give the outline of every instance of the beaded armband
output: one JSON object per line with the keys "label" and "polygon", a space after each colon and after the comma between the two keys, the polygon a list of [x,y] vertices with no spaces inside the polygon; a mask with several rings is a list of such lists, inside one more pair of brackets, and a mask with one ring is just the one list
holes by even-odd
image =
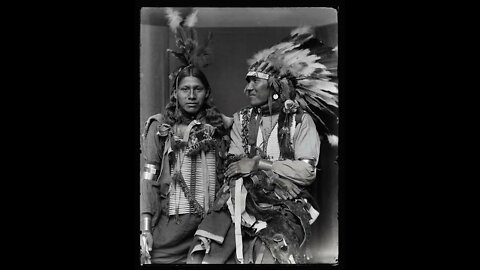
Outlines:
{"label": "beaded armband", "polygon": [[315,161],[317,160],[313,159],[311,159],[303,158],[298,160],[305,162],[307,162],[305,163],[312,165],[310,166],[315,167]]}
{"label": "beaded armband", "polygon": [[158,176],[160,170],[159,166],[152,164],[145,164],[142,176],[142,179],[149,180],[155,180]]}

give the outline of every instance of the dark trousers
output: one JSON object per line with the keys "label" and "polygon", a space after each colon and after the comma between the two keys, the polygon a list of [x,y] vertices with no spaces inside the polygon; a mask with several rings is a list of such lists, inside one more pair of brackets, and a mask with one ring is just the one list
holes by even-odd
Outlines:
{"label": "dark trousers", "polygon": [[201,217],[195,214],[183,214],[179,215],[178,222],[175,216],[169,216],[161,215],[158,222],[153,229],[153,245],[151,253],[150,251],[152,264],[181,264],[186,263],[188,252],[198,226],[202,220]]}

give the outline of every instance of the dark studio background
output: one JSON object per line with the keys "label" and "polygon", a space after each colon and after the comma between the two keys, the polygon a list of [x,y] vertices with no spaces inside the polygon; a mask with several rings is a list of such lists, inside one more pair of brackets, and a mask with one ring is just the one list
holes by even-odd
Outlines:
{"label": "dark studio background", "polygon": [[[4,215],[12,226],[11,236],[18,236],[19,230],[26,238],[9,249],[21,257],[14,263],[31,264],[35,267],[136,269],[138,238],[137,206],[139,138],[140,119],[151,112],[141,113],[139,90],[140,55],[139,46],[141,31],[140,6],[160,6],[156,1],[102,3],[46,6],[26,5],[19,19],[12,21],[19,28],[9,43],[21,52],[5,51],[15,57],[15,65],[10,66],[15,87],[4,88],[19,95],[18,99],[4,99],[24,112],[20,114],[9,113],[13,121],[4,124],[15,137],[7,142],[15,148],[16,178],[22,187],[3,190],[14,198],[4,204],[14,211]],[[423,152],[437,149],[426,145],[433,139],[421,133],[439,119],[426,105],[436,102],[420,103],[406,93],[414,91],[416,99],[425,94],[434,98],[432,85],[425,82],[424,52],[436,47],[421,45],[426,36],[433,35],[433,29],[416,23],[423,15],[414,8],[363,3],[327,1],[326,5],[340,5],[337,29],[340,52],[341,118],[338,200],[339,265],[334,269],[407,269],[428,266],[432,261],[423,259],[430,248],[424,242],[438,243],[439,239],[431,235],[434,227],[423,225],[422,220],[435,208],[432,202],[428,208],[418,203],[429,193],[420,192],[420,183],[427,182],[433,185],[436,178],[422,170],[427,162]],[[223,33],[228,36],[229,27],[218,29],[206,27],[201,31],[215,31],[212,43],[218,45]],[[250,57],[252,53],[272,43],[251,46],[237,58]],[[214,84],[215,102],[220,105],[225,88]],[[267,37],[276,40],[289,31],[280,26]],[[279,3],[264,1],[260,4],[245,2],[245,6],[279,7]],[[197,3],[165,2],[161,6],[201,6]],[[331,37],[332,26],[317,29],[317,34]],[[320,5],[312,2],[298,1],[292,4],[306,7]],[[405,61],[411,63],[410,76],[405,75]],[[238,72],[242,78],[246,65],[242,69],[225,72]],[[241,108],[240,104],[235,108],[220,108],[228,112]],[[323,269],[320,264],[301,268]],[[335,227],[332,223],[324,224],[323,230]],[[213,73],[211,69],[207,74],[213,84]],[[442,208],[449,217],[455,214]],[[439,254],[433,261],[443,261]],[[27,149],[18,150],[20,144]],[[335,241],[327,238],[329,245]],[[447,245],[437,245],[449,250]],[[326,212],[330,217],[335,212]]]}

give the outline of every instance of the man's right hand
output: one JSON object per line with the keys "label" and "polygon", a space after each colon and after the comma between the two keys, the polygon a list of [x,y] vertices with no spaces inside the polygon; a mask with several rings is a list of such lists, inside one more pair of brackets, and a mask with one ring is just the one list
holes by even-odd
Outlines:
{"label": "man's right hand", "polygon": [[275,193],[280,197],[285,200],[290,199],[295,199],[301,191],[296,184],[285,178],[283,178],[277,175],[276,174],[273,178],[275,186]]}
{"label": "man's right hand", "polygon": [[140,236],[141,257],[141,265],[146,264],[151,264],[151,260],[150,262],[151,257],[149,252],[152,250],[153,238],[151,233],[149,232],[143,232]]}

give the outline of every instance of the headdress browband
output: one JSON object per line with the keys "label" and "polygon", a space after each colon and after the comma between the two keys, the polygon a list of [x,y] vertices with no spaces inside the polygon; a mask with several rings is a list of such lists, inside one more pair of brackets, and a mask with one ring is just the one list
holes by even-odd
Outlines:
{"label": "headdress browband", "polygon": [[259,78],[268,80],[270,77],[270,75],[266,73],[255,71],[250,71],[246,74],[246,78],[250,77],[254,76],[252,77],[257,77]]}

